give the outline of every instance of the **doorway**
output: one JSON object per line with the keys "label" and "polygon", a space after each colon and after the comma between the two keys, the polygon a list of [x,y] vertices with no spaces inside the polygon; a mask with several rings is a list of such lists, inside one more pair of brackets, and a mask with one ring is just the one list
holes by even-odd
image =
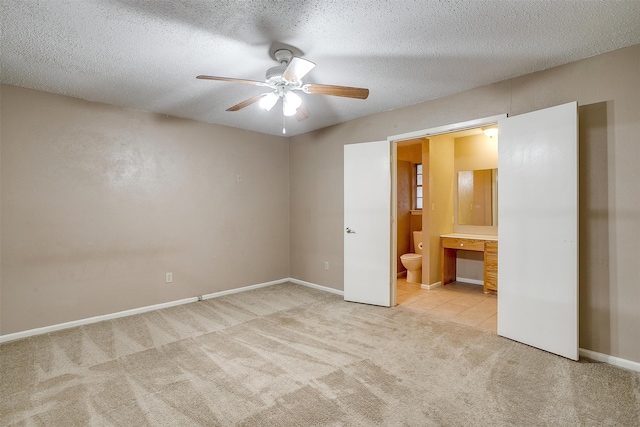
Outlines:
{"label": "doorway", "polygon": [[[573,102],[508,118],[504,115],[389,137],[386,144],[361,143],[363,152],[374,145],[381,147],[367,164],[366,172],[378,176],[391,177],[392,184],[370,188],[368,179],[359,187],[360,174],[352,174],[347,169],[347,152],[352,151],[345,146],[345,300],[349,289],[361,289],[360,293],[352,294],[354,302],[366,302],[365,297],[375,291],[384,299],[379,305],[391,306],[396,300],[397,264],[397,232],[394,222],[396,215],[395,156],[396,142],[423,137],[431,140],[443,134],[489,125],[498,122],[502,141],[499,147],[499,169],[502,183],[499,187],[498,208],[500,220],[500,250],[486,242],[475,242],[463,249],[475,249],[492,253],[500,267],[493,272],[501,294],[498,305],[498,335],[512,339],[574,360],[578,360],[578,185],[577,166],[578,162],[577,103]],[[449,254],[465,246],[467,237],[458,235],[440,235],[429,230],[428,244],[422,246],[431,252],[441,239],[443,254]],[[376,235],[392,236],[381,243],[393,255],[388,257],[368,258],[357,251],[346,251],[358,241],[363,247],[376,244]],[[359,208],[349,208],[348,189],[363,193],[380,205],[380,209],[366,210],[366,215],[350,215]],[[372,214],[382,213],[379,225],[363,235],[355,234],[354,226],[359,228]],[[377,281],[363,280],[361,274],[347,275],[348,271],[377,270],[382,263],[386,274],[376,275]],[[443,269],[443,284],[456,277],[455,269]],[[429,150],[430,166],[434,158],[438,150]],[[430,176],[430,189],[436,189]],[[431,206],[423,212],[435,212]],[[485,283],[490,278],[485,270]]]}
{"label": "doorway", "polygon": [[[497,236],[497,187],[491,184],[492,171],[497,170],[497,134],[486,135],[484,131],[497,128],[495,123],[417,138],[393,142],[396,167],[396,238],[395,243],[397,272],[394,285],[397,305],[402,305],[434,317],[495,332],[497,328],[497,295],[493,292],[483,293],[483,252],[458,251],[456,280],[446,286],[441,285],[440,236],[458,232]],[[422,256],[421,280],[417,281],[415,275],[407,271],[402,259],[411,257],[419,251]],[[416,229],[422,231],[423,244],[421,252],[414,239]],[[479,200],[473,201],[474,195]]]}

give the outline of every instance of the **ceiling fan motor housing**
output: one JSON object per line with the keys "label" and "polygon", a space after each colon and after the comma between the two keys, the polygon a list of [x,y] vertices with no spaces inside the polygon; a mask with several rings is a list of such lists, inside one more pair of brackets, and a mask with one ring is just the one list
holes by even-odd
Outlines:
{"label": "ceiling fan motor housing", "polygon": [[270,85],[275,85],[280,82],[283,82],[284,80],[282,76],[287,66],[286,64],[282,65],[276,66],[267,70],[265,80]]}
{"label": "ceiling fan motor housing", "polygon": [[280,65],[271,68],[267,70],[265,78],[267,83],[270,85],[275,85],[278,83],[285,82],[282,76],[293,56],[292,51],[285,49],[279,49],[274,54],[275,59],[278,61]]}

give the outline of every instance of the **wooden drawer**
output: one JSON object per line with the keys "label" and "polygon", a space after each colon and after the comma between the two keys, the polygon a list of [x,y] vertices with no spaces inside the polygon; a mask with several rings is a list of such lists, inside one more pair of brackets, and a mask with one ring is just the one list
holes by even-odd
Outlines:
{"label": "wooden drawer", "polygon": [[497,292],[498,287],[497,284],[497,271],[493,272],[489,271],[485,271],[484,284],[484,291],[492,291]]}
{"label": "wooden drawer", "polygon": [[442,247],[446,248],[466,250],[475,251],[485,251],[485,241],[481,240],[458,238],[442,238]]}
{"label": "wooden drawer", "polygon": [[484,263],[484,292],[497,292],[498,288],[498,280],[497,276],[498,268],[498,242],[492,241],[487,241],[485,246]]}
{"label": "wooden drawer", "polygon": [[484,267],[486,271],[497,272],[498,267],[498,263],[497,252],[495,253],[485,252],[484,260],[485,266],[486,267]]}

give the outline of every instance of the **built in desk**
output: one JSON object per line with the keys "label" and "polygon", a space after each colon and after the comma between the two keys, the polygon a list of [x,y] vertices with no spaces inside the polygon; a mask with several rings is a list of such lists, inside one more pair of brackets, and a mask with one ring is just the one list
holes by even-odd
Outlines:
{"label": "built in desk", "polygon": [[441,235],[441,282],[443,286],[456,280],[456,272],[457,250],[464,250],[475,251],[484,253],[484,284],[483,289],[485,293],[493,292],[497,293],[498,285],[497,280],[498,258],[498,236],[461,234],[455,233],[456,234]]}

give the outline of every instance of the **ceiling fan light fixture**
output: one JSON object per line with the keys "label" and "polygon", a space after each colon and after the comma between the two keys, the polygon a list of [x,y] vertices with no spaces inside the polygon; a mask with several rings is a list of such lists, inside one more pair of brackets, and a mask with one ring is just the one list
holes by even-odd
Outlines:
{"label": "ceiling fan light fixture", "polygon": [[284,96],[286,103],[296,110],[299,108],[302,103],[300,96],[293,92],[289,91]]}
{"label": "ceiling fan light fixture", "polygon": [[301,98],[295,93],[289,91],[284,95],[283,100],[283,114],[286,116],[291,116],[295,115],[302,102]]}
{"label": "ceiling fan light fixture", "polygon": [[292,116],[296,114],[296,109],[287,104],[286,100],[283,104],[283,112],[284,116]]}
{"label": "ceiling fan light fixture", "polygon": [[277,102],[279,98],[277,94],[273,92],[272,92],[261,98],[259,104],[260,108],[261,108],[267,111],[270,111]]}

